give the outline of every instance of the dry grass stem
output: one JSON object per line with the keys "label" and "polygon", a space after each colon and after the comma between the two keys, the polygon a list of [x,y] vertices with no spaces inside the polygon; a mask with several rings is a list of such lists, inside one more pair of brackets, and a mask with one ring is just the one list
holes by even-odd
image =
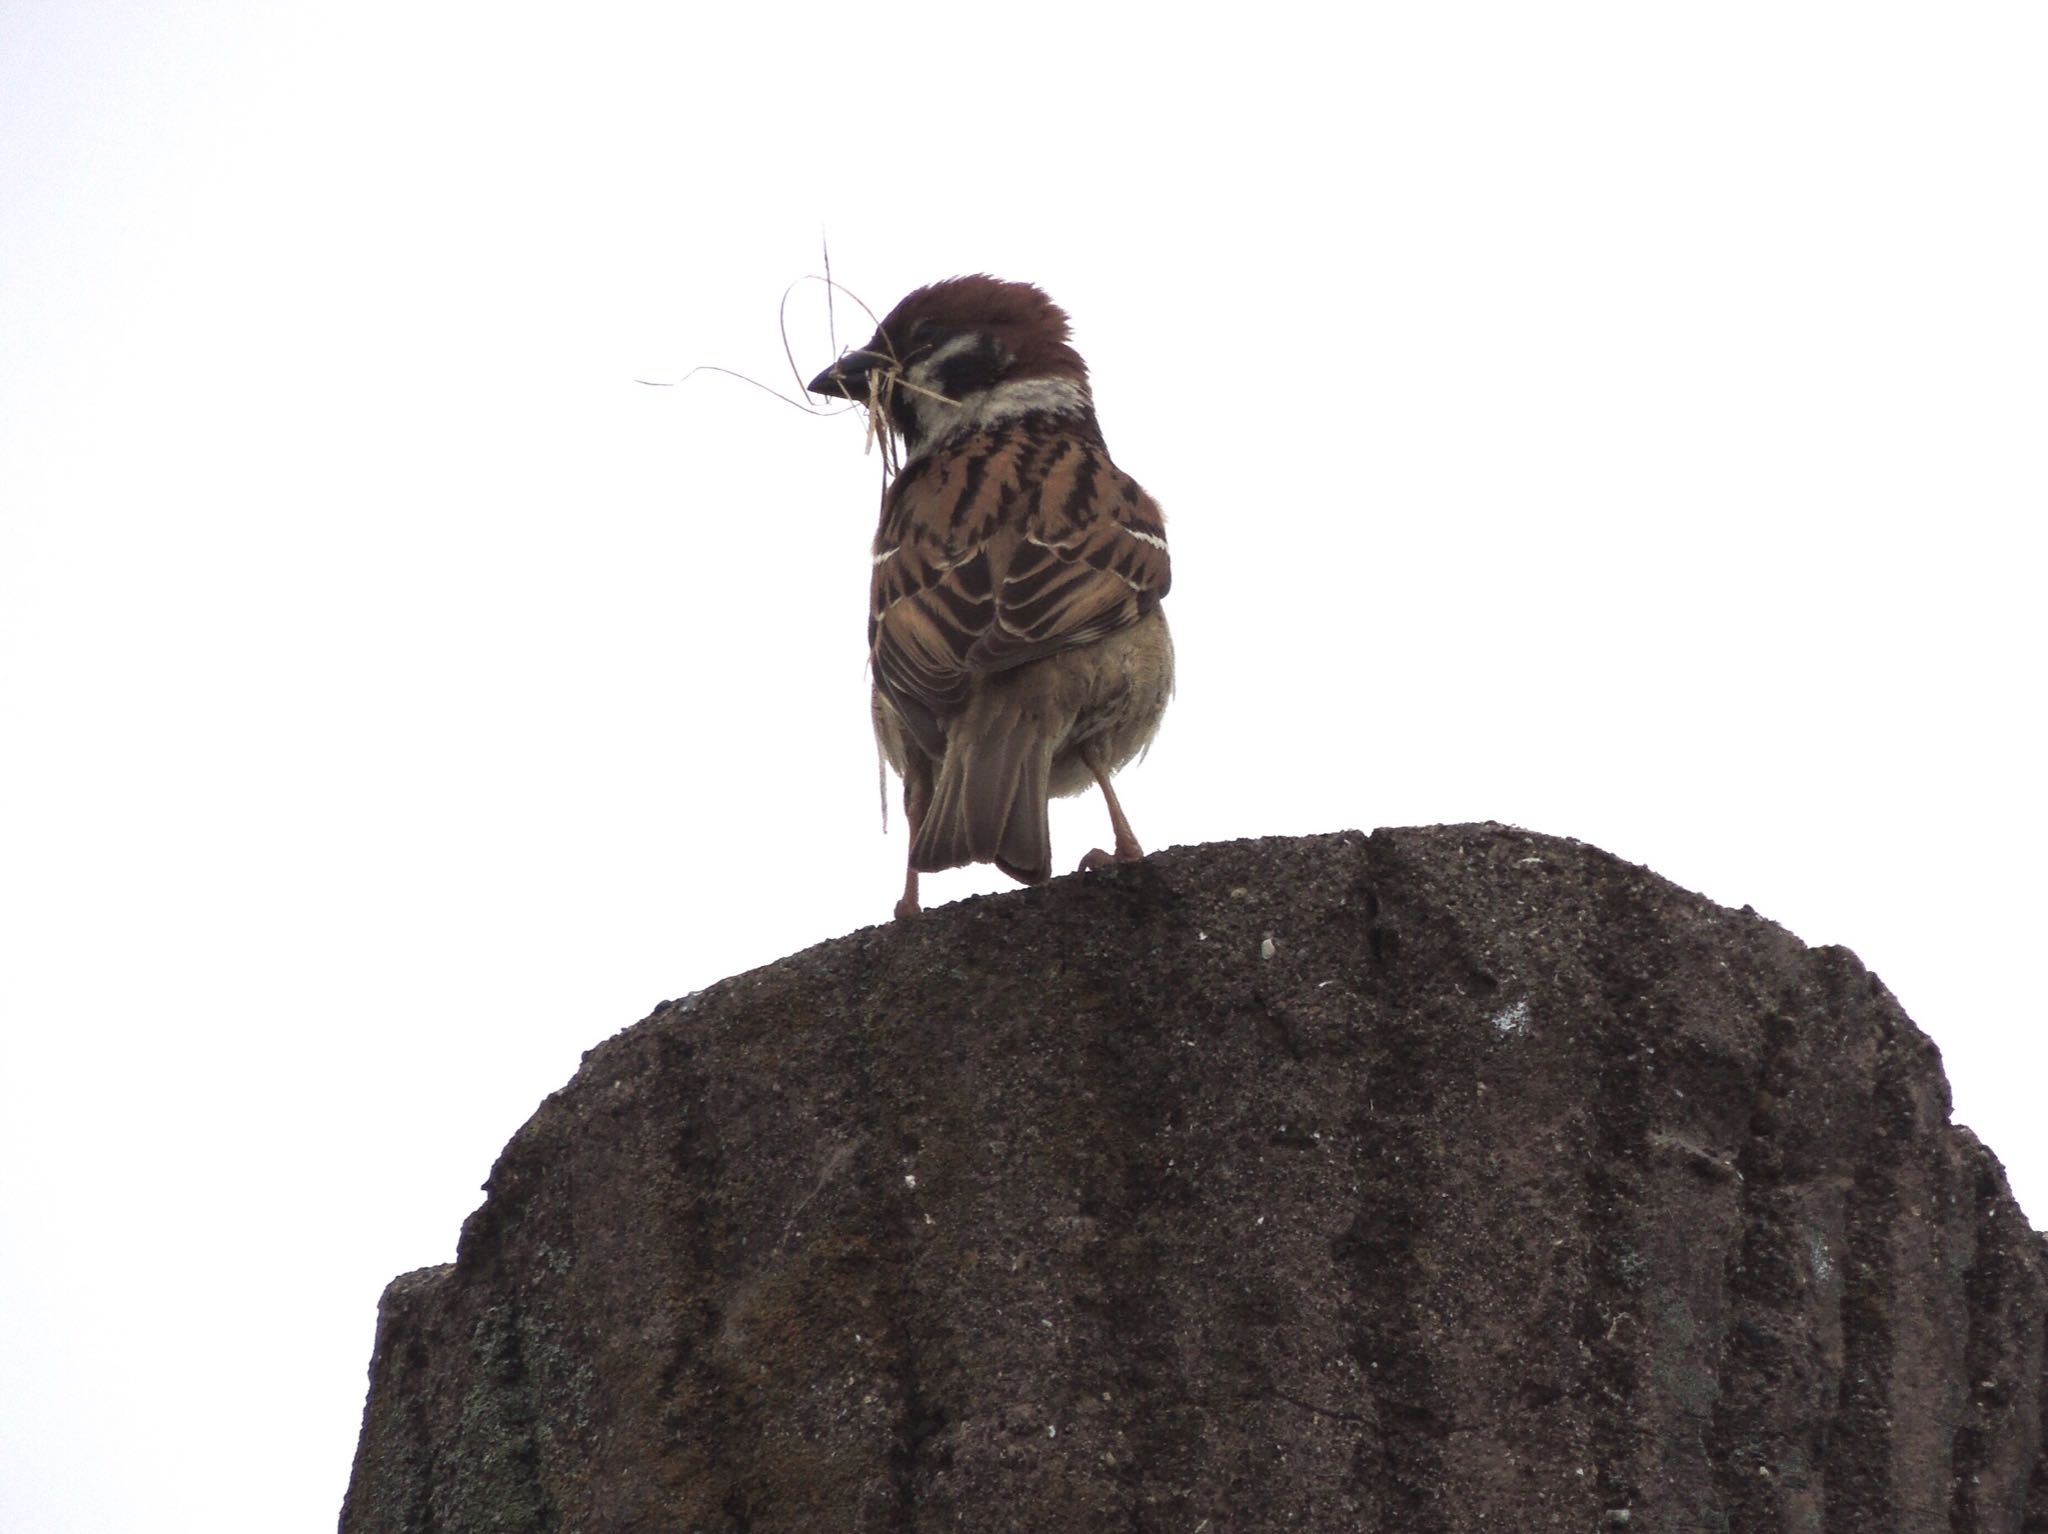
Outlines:
{"label": "dry grass stem", "polygon": [[901,468],[899,444],[886,409],[889,391],[898,388],[945,404],[957,404],[938,391],[909,381],[888,337],[881,338],[890,349],[886,354],[869,353],[862,347],[841,352],[837,347],[834,296],[843,293],[867,316],[880,336],[881,320],[859,295],[833,278],[828,245],[823,248],[824,273],[801,276],[786,287],[778,304],[778,327],[786,362],[797,387],[794,396],[744,372],[712,364],[697,365],[673,380],[638,378],[634,381],[652,387],[674,387],[703,372],[716,373],[738,379],[811,416],[837,416],[851,407],[822,403],[807,394],[805,374],[796,361],[788,323],[788,305],[793,294],[803,283],[819,283],[826,289],[828,337],[840,362],[849,357],[870,357],[887,365],[874,367],[866,374],[867,397],[850,403],[867,411],[863,453],[875,451],[878,443],[886,480],[895,476]]}

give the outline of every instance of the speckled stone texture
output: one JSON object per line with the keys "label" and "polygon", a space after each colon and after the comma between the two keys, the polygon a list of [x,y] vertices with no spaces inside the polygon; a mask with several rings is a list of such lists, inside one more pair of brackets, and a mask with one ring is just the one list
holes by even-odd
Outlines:
{"label": "speckled stone texture", "polygon": [[1725,910],[1588,846],[1487,824],[1201,846],[852,934],[671,1004],[593,1050],[504,1151],[452,1264],[400,1277],[383,1298],[345,1534],[660,1531],[1507,1531],[2048,1530],[2043,1242],[2013,1206],[1998,1162],[1949,1116],[1937,1051],[1848,951],[1810,948],[1754,913]]}

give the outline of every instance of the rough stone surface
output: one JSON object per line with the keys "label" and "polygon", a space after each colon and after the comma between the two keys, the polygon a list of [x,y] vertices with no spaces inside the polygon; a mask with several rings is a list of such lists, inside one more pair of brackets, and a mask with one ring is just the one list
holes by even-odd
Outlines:
{"label": "rough stone surface", "polygon": [[360,1448],[341,1524],[349,1534],[396,1531],[1371,1530],[2048,1530],[2043,1242],[2013,1205],[1997,1161],[1949,1116],[1937,1051],[1847,950],[1809,948],[1754,913],[1725,910],[1587,846],[1488,825],[1203,846],[853,934],[668,1005],[597,1048],[506,1148],[452,1265],[401,1276],[383,1298]]}

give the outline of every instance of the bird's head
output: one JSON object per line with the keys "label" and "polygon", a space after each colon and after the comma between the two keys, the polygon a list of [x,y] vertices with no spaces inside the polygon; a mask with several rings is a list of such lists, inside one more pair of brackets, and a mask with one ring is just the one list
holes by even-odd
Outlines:
{"label": "bird's head", "polygon": [[1010,420],[1037,413],[1086,419],[1093,415],[1085,365],[1070,343],[1068,316],[1036,286],[973,274],[935,283],[910,293],[883,319],[872,340],[846,354],[806,386],[811,393],[856,400],[880,411],[890,429],[902,437],[912,460],[948,440]]}

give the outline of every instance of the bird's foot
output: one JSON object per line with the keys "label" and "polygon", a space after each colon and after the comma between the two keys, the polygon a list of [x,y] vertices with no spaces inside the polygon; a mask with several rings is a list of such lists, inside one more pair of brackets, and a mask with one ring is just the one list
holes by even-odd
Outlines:
{"label": "bird's foot", "polygon": [[906,893],[894,906],[894,917],[899,921],[919,914],[921,909],[918,899],[915,895]]}
{"label": "bird's foot", "polygon": [[1092,849],[1080,860],[1079,869],[1083,872],[1094,871],[1120,863],[1141,860],[1144,855],[1142,848],[1134,839],[1127,841],[1119,839],[1116,849],[1113,853],[1099,848]]}

